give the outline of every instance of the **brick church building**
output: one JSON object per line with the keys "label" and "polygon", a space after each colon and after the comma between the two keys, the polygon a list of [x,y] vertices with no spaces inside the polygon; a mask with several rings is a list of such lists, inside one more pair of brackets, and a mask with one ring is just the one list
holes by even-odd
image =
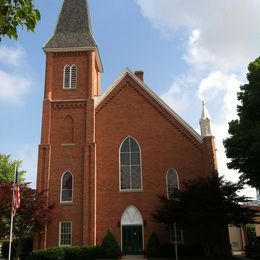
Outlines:
{"label": "brick church building", "polygon": [[111,228],[122,250],[128,254],[139,254],[144,250],[151,233],[155,232],[162,242],[172,242],[185,243],[190,241],[183,230],[177,230],[177,237],[173,236],[172,232],[154,221],[151,214],[161,205],[156,195],[165,194],[172,200],[175,189],[182,189],[183,182],[199,176],[206,176],[217,171],[214,138],[211,133],[211,120],[204,105],[200,122],[201,136],[169,107],[145,84],[142,71],[132,72],[127,69],[119,76],[105,93],[100,94],[100,76],[103,70],[97,45],[93,37],[88,4],[86,0],[64,0],[55,31],[53,35],[44,47],[46,58],[46,73],[43,106],[41,143],[39,147],[37,185],[37,190],[47,190],[48,201],[55,203],[54,217],[52,223],[36,239],[35,248],[44,248],[58,246],[95,245],[101,243],[108,229]]}

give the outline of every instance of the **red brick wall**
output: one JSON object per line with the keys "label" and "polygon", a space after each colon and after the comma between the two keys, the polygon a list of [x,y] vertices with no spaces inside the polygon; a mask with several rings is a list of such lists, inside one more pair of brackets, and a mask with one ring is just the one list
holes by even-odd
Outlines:
{"label": "red brick wall", "polygon": [[[48,228],[46,239],[43,234],[35,246],[40,248],[58,246],[59,221],[73,221],[73,245],[92,244],[100,244],[108,228],[112,229],[119,243],[121,243],[120,224],[121,217],[125,209],[130,205],[134,205],[141,213],[145,223],[144,230],[145,245],[153,230],[167,243],[170,233],[165,231],[164,227],[155,223],[152,218],[151,214],[159,205],[156,194],[166,194],[166,184],[165,180],[167,169],[174,168],[178,173],[181,187],[184,180],[211,173],[215,166],[215,153],[213,139],[209,139],[202,144],[136,83],[130,76],[126,76],[105,100],[94,111],[94,101],[91,97],[99,93],[99,76],[94,52],[81,53],[71,53],[47,54],[45,97],[43,106],[42,139],[39,151],[37,186],[39,190],[48,189],[48,200],[55,203],[54,219]],[[119,146],[127,136],[132,136],[137,140],[141,148],[142,162],[142,174],[143,190],[136,192],[119,192]],[[60,182],[62,174],[69,169],[73,175],[73,203],[69,205],[60,205]],[[78,88],[74,90],[62,90],[64,64],[76,64],[78,68]],[[73,129],[65,131],[67,115],[72,118]],[[84,99],[86,101],[62,101],[60,100]],[[68,136],[72,136],[68,144]]]}
{"label": "red brick wall", "polygon": [[[108,228],[111,227],[119,243],[121,242],[120,228],[118,224],[125,209],[130,205],[134,205],[139,210],[147,224],[144,228],[144,233],[145,245],[152,231],[156,232],[164,242],[169,241],[169,233],[165,231],[164,227],[155,223],[152,218],[151,214],[159,205],[156,194],[166,194],[166,186],[165,177],[168,169],[173,168],[178,172],[181,189],[183,181],[193,178],[199,175],[206,175],[204,163],[203,149],[203,145],[198,141],[185,129],[175,120],[170,117],[166,111],[162,108],[135,82],[128,75],[100,106],[96,109],[96,132],[97,154],[97,243],[100,244]],[[133,137],[138,141],[141,148],[142,162],[142,170],[143,190],[139,192],[120,192],[119,187],[119,147],[123,140],[129,135]]]}
{"label": "red brick wall", "polygon": [[[88,188],[92,180],[92,163],[88,163],[88,146],[93,144],[93,120],[94,110],[92,96],[98,92],[99,84],[99,73],[96,64],[96,57],[94,52],[73,52],[71,53],[47,53],[46,66],[45,97],[43,104],[42,135],[39,151],[37,183],[37,189],[42,190],[47,189],[48,200],[55,203],[54,218],[47,230],[47,235],[42,234],[41,237],[36,238],[35,247],[42,248],[54,246],[58,246],[59,225],[59,221],[73,221],[73,245],[79,245],[93,242],[95,238],[94,233],[93,212],[92,208],[95,206],[92,202],[93,197],[92,190]],[[60,188],[61,176],[66,170],[70,170],[73,175],[73,203],[65,205],[60,203]],[[76,64],[78,68],[77,83],[77,88],[72,90],[63,90],[63,69],[66,64]],[[66,118],[71,117],[69,125]],[[63,100],[75,100],[73,101],[61,101]]]}

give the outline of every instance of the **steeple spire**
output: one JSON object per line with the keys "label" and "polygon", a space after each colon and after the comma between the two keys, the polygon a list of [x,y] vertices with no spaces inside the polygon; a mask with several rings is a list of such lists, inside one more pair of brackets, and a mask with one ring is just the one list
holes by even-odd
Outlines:
{"label": "steeple spire", "polygon": [[211,123],[211,118],[205,104],[205,101],[202,101],[202,109],[201,118],[199,122],[200,123],[201,135],[203,138],[206,137],[212,136]]}
{"label": "steeple spire", "polygon": [[96,47],[96,43],[92,34],[92,30],[91,19],[87,0],[64,0],[63,5],[61,10],[56,28],[54,34],[44,47],[45,50],[55,49],[70,48],[82,49],[87,48]]}

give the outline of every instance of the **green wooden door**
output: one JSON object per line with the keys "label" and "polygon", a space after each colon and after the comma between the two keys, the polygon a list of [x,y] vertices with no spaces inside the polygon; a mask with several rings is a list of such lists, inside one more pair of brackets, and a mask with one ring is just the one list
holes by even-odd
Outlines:
{"label": "green wooden door", "polygon": [[122,230],[123,246],[123,250],[124,254],[132,255],[136,255],[144,253],[143,252],[143,243],[142,226],[122,226]]}

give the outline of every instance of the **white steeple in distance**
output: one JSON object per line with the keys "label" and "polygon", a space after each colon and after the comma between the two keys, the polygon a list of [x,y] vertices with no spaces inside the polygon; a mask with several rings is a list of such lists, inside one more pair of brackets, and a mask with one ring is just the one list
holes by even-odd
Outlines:
{"label": "white steeple in distance", "polygon": [[201,131],[201,134],[202,138],[212,136],[211,125],[211,119],[207,109],[204,101],[202,101],[202,109],[201,118],[199,122]]}

